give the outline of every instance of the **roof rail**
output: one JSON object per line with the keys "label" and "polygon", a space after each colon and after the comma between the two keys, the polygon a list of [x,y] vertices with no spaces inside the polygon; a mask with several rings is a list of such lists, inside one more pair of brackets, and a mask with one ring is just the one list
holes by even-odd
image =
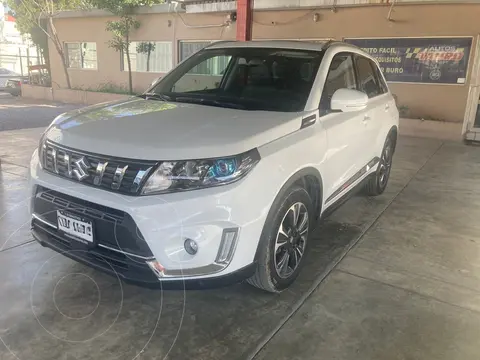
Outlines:
{"label": "roof rail", "polygon": [[217,41],[214,41],[209,44],[202,49],[206,49],[214,45],[216,45],[221,43],[225,43],[236,42],[233,40],[221,40]]}
{"label": "roof rail", "polygon": [[324,44],[323,49],[326,49],[335,44],[340,44],[344,45],[348,43],[342,42],[344,41],[333,40],[329,40]]}
{"label": "roof rail", "polygon": [[322,48],[327,49],[331,44],[331,43],[335,41],[336,40],[327,40],[323,46]]}

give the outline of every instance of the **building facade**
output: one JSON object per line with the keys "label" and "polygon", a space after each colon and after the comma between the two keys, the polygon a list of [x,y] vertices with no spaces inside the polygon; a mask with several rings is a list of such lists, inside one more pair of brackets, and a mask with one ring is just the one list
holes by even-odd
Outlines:
{"label": "building facade", "polygon": [[37,56],[37,50],[28,39],[22,37],[19,31],[17,30],[15,18],[9,14],[9,8],[0,3],[0,74],[8,74],[10,71],[22,75],[28,75],[28,65],[36,64],[40,61]]}
{"label": "building facade", "polygon": [[[420,118],[453,122],[464,122],[464,131],[473,129],[480,92],[480,61],[479,57],[480,3],[442,3],[431,1],[421,4],[398,3],[394,7],[385,0],[384,4],[339,7],[325,6],[297,9],[256,9],[253,14],[253,39],[344,40],[358,45],[376,56],[383,69],[392,91],[397,96],[397,103],[404,117]],[[182,60],[212,41],[235,40],[236,24],[228,16],[230,10],[211,12],[189,13],[169,5],[159,5],[151,8],[141,8],[137,17],[142,26],[133,33],[131,51],[134,89],[140,92]],[[111,36],[105,29],[106,21],[115,19],[102,11],[85,13],[80,12],[64,13],[55,20],[55,25],[67,51],[71,81],[74,88],[102,90],[108,88],[125,87],[128,81],[124,56],[107,46]],[[53,83],[62,88],[66,85],[59,56],[51,45],[50,56]]]}

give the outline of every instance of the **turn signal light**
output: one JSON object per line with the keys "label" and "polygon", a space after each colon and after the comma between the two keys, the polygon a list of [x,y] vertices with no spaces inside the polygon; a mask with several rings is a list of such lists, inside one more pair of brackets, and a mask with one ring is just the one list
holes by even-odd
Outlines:
{"label": "turn signal light", "polygon": [[238,228],[232,228],[230,229],[224,229],[222,236],[222,240],[220,246],[216,259],[216,263],[223,264],[228,264],[231,260],[233,256],[236,244]]}
{"label": "turn signal light", "polygon": [[147,261],[147,264],[150,268],[155,274],[158,278],[160,278],[164,277],[164,273],[165,269],[158,261],[154,260],[152,261]]}

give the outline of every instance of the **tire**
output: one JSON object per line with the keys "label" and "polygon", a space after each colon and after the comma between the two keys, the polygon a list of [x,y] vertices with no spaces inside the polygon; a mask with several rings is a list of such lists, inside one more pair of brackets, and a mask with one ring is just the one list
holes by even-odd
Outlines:
{"label": "tire", "polygon": [[377,170],[368,180],[365,186],[365,191],[368,196],[377,196],[382,194],[385,190],[387,186],[391,170],[393,155],[395,148],[395,142],[394,135],[389,134],[385,142],[379,162]]}
{"label": "tire", "polygon": [[[264,226],[257,251],[257,267],[256,272],[247,282],[256,287],[272,293],[278,293],[290,286],[295,280],[299,273],[304,262],[305,255],[308,249],[308,239],[316,221],[314,208],[312,200],[307,191],[302,187],[294,185],[278,198],[275,201],[271,208]],[[295,230],[292,226],[295,214],[298,213]]]}

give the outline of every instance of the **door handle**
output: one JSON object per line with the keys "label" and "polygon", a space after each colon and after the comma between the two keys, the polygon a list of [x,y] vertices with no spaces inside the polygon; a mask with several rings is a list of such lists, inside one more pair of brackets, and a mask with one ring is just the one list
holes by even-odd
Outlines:
{"label": "door handle", "polygon": [[386,103],[385,108],[386,111],[389,110],[390,106],[391,105],[387,104]]}
{"label": "door handle", "polygon": [[372,118],[368,115],[366,114],[365,114],[362,122],[365,124]]}

